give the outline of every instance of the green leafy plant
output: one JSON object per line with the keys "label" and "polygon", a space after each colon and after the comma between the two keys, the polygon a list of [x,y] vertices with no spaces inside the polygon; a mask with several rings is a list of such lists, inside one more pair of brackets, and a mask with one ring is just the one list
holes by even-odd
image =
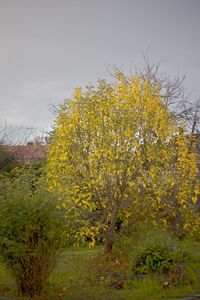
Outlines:
{"label": "green leafy plant", "polygon": [[[41,184],[39,184],[39,179],[36,183],[27,171],[16,177],[11,180],[7,178],[1,178],[0,185],[4,185],[4,190],[1,190],[0,197],[0,257],[16,281],[19,294],[32,296],[41,294],[47,279],[54,267],[61,249],[65,242],[65,219],[61,208],[57,208],[57,202],[53,199],[51,195],[41,188]],[[35,184],[33,187],[33,181]]]}
{"label": "green leafy plant", "polygon": [[9,152],[6,148],[1,145],[0,146],[0,171],[10,171],[13,167],[17,165],[16,159],[15,158],[13,154],[14,153]]}
{"label": "green leafy plant", "polygon": [[153,235],[152,237],[151,234],[148,238],[143,241],[136,251],[135,256],[135,264],[134,268],[136,273],[144,274],[156,272],[161,273],[165,273],[171,271],[177,267],[181,263],[185,260],[186,255],[185,255],[184,251],[180,250],[176,242],[168,240],[164,235],[160,236]]}

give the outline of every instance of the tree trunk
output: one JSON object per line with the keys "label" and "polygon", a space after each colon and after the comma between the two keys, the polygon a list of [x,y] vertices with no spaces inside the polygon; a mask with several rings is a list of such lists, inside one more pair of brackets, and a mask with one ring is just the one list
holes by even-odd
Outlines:
{"label": "tree trunk", "polygon": [[112,251],[113,246],[114,242],[114,232],[110,231],[110,227],[106,233],[105,238],[105,245],[104,250],[105,254],[110,254]]}
{"label": "tree trunk", "polygon": [[104,252],[105,254],[109,254],[113,251],[112,250],[115,240],[115,226],[117,218],[118,208],[118,207],[116,204],[113,210],[109,227],[106,232],[105,235],[105,243]]}

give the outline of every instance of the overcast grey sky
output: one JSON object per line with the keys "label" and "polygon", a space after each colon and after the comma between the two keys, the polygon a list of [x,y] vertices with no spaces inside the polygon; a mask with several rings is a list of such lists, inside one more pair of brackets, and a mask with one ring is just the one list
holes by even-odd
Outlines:
{"label": "overcast grey sky", "polygon": [[135,66],[142,67],[142,52],[150,47],[150,57],[153,62],[157,62],[163,59],[162,69],[172,75],[179,71],[187,76],[185,83],[186,88],[193,93],[194,98],[200,96],[200,0],[0,0],[0,116],[0,123],[7,121],[10,124],[17,125],[34,126],[44,128],[51,124],[53,117],[48,109],[49,102],[59,103],[65,98],[70,96],[74,87],[96,82],[98,78],[110,78],[107,70],[109,65],[121,66],[126,71]]}

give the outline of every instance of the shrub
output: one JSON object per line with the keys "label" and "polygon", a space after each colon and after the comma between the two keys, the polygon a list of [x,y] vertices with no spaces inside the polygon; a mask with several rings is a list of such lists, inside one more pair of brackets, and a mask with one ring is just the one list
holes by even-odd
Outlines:
{"label": "shrub", "polygon": [[24,174],[10,180],[1,178],[1,182],[4,186],[4,192],[0,192],[0,255],[4,264],[6,265],[12,275],[15,279],[17,284],[18,292],[24,295],[32,296],[41,294],[47,279],[55,265],[60,251],[64,244],[65,230],[65,220],[64,215],[61,209],[57,209],[57,203],[50,195],[37,184],[33,190],[28,174]]}
{"label": "shrub", "polygon": [[0,146],[0,171],[9,171],[17,164],[16,161],[16,160],[13,154],[7,150],[6,149],[6,148],[1,145]]}
{"label": "shrub", "polygon": [[179,248],[176,242],[173,242],[166,238],[166,236],[160,236],[150,235],[147,239],[143,241],[136,251],[135,256],[135,264],[134,268],[136,273],[145,274],[153,272],[164,273],[168,272],[172,270],[179,264],[183,262],[185,258],[185,253],[181,250]]}

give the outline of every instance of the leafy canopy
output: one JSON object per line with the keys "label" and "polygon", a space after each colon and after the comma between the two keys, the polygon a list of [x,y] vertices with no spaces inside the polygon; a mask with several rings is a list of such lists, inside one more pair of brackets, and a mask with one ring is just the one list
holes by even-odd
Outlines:
{"label": "leafy canopy", "polygon": [[46,171],[49,190],[55,192],[68,206],[68,213],[76,211],[75,217],[83,218],[85,231],[94,237],[92,228],[100,228],[106,232],[105,238],[110,239],[114,232],[116,220],[119,216],[126,225],[133,217],[135,213],[140,214],[146,213],[155,217],[155,210],[150,208],[157,208],[169,205],[186,206],[196,201],[196,189],[193,194],[195,180],[197,173],[196,156],[184,132],[178,125],[160,98],[159,82],[150,83],[138,77],[128,78],[121,73],[116,73],[116,82],[109,84],[104,80],[100,80],[96,88],[88,85],[83,92],[79,87],[75,90],[72,98],[65,101],[60,107],[51,141]]}

